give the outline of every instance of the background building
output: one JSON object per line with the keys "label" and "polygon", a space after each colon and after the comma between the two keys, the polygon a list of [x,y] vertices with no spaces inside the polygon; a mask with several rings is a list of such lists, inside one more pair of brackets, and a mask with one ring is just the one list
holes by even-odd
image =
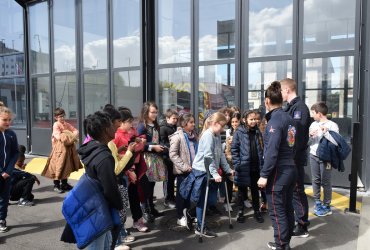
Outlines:
{"label": "background building", "polygon": [[[53,120],[52,109],[61,106],[66,110],[67,120],[79,128],[82,137],[82,122],[85,116],[100,109],[107,103],[131,108],[134,114],[138,115],[142,103],[147,100],[154,100],[159,104],[161,113],[168,108],[175,108],[184,112],[193,112],[201,125],[204,109],[216,109],[229,105],[239,105],[243,109],[259,109],[263,103],[263,89],[273,80],[291,77],[297,80],[299,94],[309,106],[318,101],[326,101],[332,119],[339,124],[341,133],[351,142],[353,122],[360,122],[360,142],[356,142],[362,155],[359,176],[367,189],[370,184],[370,165],[369,146],[365,143],[370,140],[369,124],[370,88],[369,62],[370,58],[370,7],[367,0],[155,0],[50,0],[46,1],[0,0],[0,99],[17,114],[13,125],[21,143],[26,144],[32,153],[46,155],[50,153],[50,139]],[[351,156],[345,162],[347,170],[345,174],[334,173],[335,185],[348,186],[348,174],[351,164]]]}

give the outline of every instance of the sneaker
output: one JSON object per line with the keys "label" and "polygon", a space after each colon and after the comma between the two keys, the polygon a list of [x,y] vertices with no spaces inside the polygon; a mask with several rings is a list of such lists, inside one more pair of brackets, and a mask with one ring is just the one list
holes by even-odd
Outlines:
{"label": "sneaker", "polygon": [[259,211],[255,211],[254,213],[254,217],[257,222],[259,223],[263,223],[264,221],[264,220],[260,212]]}
{"label": "sneaker", "polygon": [[151,210],[151,215],[155,218],[159,217],[164,216],[164,212],[159,212],[157,209],[153,208]]}
{"label": "sneaker", "polygon": [[148,231],[148,227],[144,224],[143,219],[144,218],[140,218],[138,221],[133,223],[133,228],[138,230],[140,232],[146,232]]}
{"label": "sneaker", "polygon": [[225,211],[228,212],[228,211],[232,212],[233,210],[230,204],[228,207],[228,204],[224,204]]}
{"label": "sneaker", "polygon": [[316,212],[314,212],[315,215],[319,217],[322,217],[327,216],[332,214],[332,212],[330,206],[321,206],[320,209],[317,209]]}
{"label": "sneaker", "polygon": [[144,220],[148,223],[153,223],[155,218],[150,213],[144,212],[143,215]]}
{"label": "sneaker", "polygon": [[7,232],[8,231],[8,227],[6,225],[6,220],[0,220],[0,232],[3,233]]}
{"label": "sneaker", "polygon": [[130,243],[135,241],[135,237],[130,235],[128,235],[121,240],[123,243]]}
{"label": "sneaker", "polygon": [[131,248],[129,246],[125,245],[121,245],[117,246],[113,249],[116,250],[130,250]]}
{"label": "sneaker", "polygon": [[267,212],[267,204],[263,202],[261,202],[260,209],[259,208],[260,212],[264,213]]}
{"label": "sneaker", "polygon": [[186,219],[186,226],[188,230],[192,230],[193,229],[193,225],[194,217],[190,214],[190,210],[185,208],[183,211],[183,214]]}
{"label": "sneaker", "polygon": [[214,214],[222,215],[222,212],[219,210],[218,210],[216,206],[211,206],[210,205],[209,210]]}
{"label": "sneaker", "polygon": [[294,229],[293,231],[293,235],[291,236],[303,238],[307,238],[309,235],[307,228],[307,226],[303,225],[302,225],[298,223],[299,224],[296,224]]}
{"label": "sneaker", "polygon": [[[206,227],[203,228],[203,232],[202,236],[209,238],[213,238],[217,237],[217,234],[215,232],[211,231]],[[198,226],[195,231],[196,236],[197,235],[201,235],[201,228]]]}
{"label": "sneaker", "polygon": [[55,185],[53,190],[58,193],[60,193],[58,194],[64,193],[64,189],[63,191],[60,186]]}
{"label": "sneaker", "polygon": [[270,249],[277,250],[289,250],[291,249],[289,245],[290,244],[287,244],[283,246],[281,246],[277,244],[274,242],[268,242],[267,245]]}
{"label": "sneaker", "polygon": [[18,206],[25,207],[23,206],[27,206],[29,207],[34,205],[35,204],[31,201],[23,199],[20,199],[18,203]]}
{"label": "sneaker", "polygon": [[69,191],[73,189],[73,186],[69,185],[71,184],[66,183],[62,183],[61,185],[61,189],[64,191]]}
{"label": "sneaker", "polygon": [[172,209],[176,208],[176,206],[175,202],[174,202],[170,200],[165,200],[164,202],[164,206],[169,208]]}
{"label": "sneaker", "polygon": [[252,205],[250,201],[249,200],[245,200],[244,202],[244,206],[247,208],[252,208]]}
{"label": "sneaker", "polygon": [[314,214],[318,213],[316,212],[322,209],[322,205],[321,201],[315,201],[314,212]]}
{"label": "sneaker", "polygon": [[177,225],[184,227],[188,227],[187,224],[187,219],[184,215],[181,219],[177,219]]}
{"label": "sneaker", "polygon": [[245,217],[243,211],[239,211],[238,213],[237,222],[242,223],[246,222],[245,221]]}
{"label": "sneaker", "polygon": [[330,205],[325,205],[323,206],[327,213],[325,214],[329,215],[332,215],[332,211]]}

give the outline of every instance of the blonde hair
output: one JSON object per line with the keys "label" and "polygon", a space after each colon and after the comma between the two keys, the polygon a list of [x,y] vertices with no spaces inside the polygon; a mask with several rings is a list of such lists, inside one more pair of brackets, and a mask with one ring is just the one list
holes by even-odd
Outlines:
{"label": "blonde hair", "polygon": [[12,116],[12,111],[8,108],[5,106],[0,106],[0,115],[4,113],[8,114]]}
{"label": "blonde hair", "polygon": [[5,106],[3,102],[1,100],[0,103],[0,107]]}
{"label": "blonde hair", "polygon": [[215,123],[219,123],[222,122],[226,124],[227,122],[226,116],[222,113],[220,112],[216,112],[213,114],[204,121],[204,123],[202,131],[200,136],[200,138],[203,134],[210,126],[211,125]]}
{"label": "blonde hair", "polygon": [[280,84],[282,85],[286,85],[291,91],[297,92],[297,85],[295,81],[293,79],[289,78],[285,78],[285,79],[280,80]]}

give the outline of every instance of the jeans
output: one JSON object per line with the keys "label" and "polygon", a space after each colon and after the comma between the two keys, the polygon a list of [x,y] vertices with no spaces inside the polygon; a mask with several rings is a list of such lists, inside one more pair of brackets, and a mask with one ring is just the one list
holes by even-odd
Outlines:
{"label": "jeans", "polygon": [[86,249],[91,250],[108,250],[111,248],[112,238],[111,233],[112,232],[108,231],[96,239],[86,247]]}
{"label": "jeans", "polygon": [[310,157],[310,161],[312,177],[312,184],[314,200],[316,201],[320,201],[320,197],[321,185],[323,188],[323,194],[324,192],[323,203],[326,205],[330,205],[332,197],[331,171],[331,166],[327,164],[322,161],[317,157],[311,154]]}
{"label": "jeans", "polygon": [[[204,208],[205,197],[206,191],[206,184],[202,186],[201,191],[198,202],[197,201],[196,209],[197,223],[199,228],[200,228],[202,221],[203,212]],[[209,186],[208,198],[207,203],[209,205],[215,205],[217,201],[217,193],[218,183],[211,182]]]}
{"label": "jeans", "polygon": [[180,188],[181,184],[183,181],[188,175],[189,174],[179,174],[181,175],[176,175],[177,182],[176,197],[176,202],[177,218],[180,219],[183,217],[183,209],[187,208],[188,210],[190,207],[190,198],[186,199],[183,198],[180,194]]}

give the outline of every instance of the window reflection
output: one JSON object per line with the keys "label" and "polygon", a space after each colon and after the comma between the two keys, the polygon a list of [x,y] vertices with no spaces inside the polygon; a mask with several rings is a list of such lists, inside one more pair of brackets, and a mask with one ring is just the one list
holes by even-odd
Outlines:
{"label": "window reflection", "polygon": [[30,45],[30,66],[31,74],[41,73],[45,73],[49,72],[49,49],[48,20],[48,7],[47,2],[43,2],[29,7],[30,31],[29,41]]}
{"label": "window reflection", "polygon": [[217,110],[224,107],[236,105],[235,100],[235,64],[224,64],[220,65],[216,65],[206,66],[199,67],[199,119],[202,124],[204,112],[207,110]]}
{"label": "window reflection", "polygon": [[158,3],[158,41],[158,61],[160,64],[169,63],[190,62],[191,58],[190,52],[191,48],[191,0],[159,0]]}
{"label": "window reflection", "polygon": [[90,0],[88,1],[82,1],[83,18],[83,53],[84,69],[88,70],[103,69],[107,69],[107,15],[106,0]]}
{"label": "window reflection", "polygon": [[50,121],[53,119],[51,114],[50,105],[50,96],[49,77],[39,77],[37,78],[32,78],[31,82],[32,86],[31,86],[33,105],[33,126],[41,128],[50,128]]}
{"label": "window reflection", "polygon": [[292,61],[282,61],[260,62],[250,63],[248,67],[248,104],[245,104],[244,109],[257,109],[263,104],[264,94],[264,90],[269,86],[272,81],[278,80],[289,77],[290,79],[292,76]]}
{"label": "window reflection", "polygon": [[235,0],[199,0],[199,61],[229,58],[234,58],[235,44]]}
{"label": "window reflection", "polygon": [[293,21],[293,0],[283,0],[278,1],[274,0],[251,0],[249,8],[249,56],[251,57],[292,54],[292,43]]}
{"label": "window reflection", "polygon": [[77,119],[77,94],[76,79],[75,75],[63,75],[61,76],[59,75],[55,77],[55,107],[61,107],[65,110],[66,116],[65,114],[65,119],[74,126],[78,128]]}
{"label": "window reflection", "polygon": [[54,66],[56,72],[61,72],[76,71],[76,57],[75,34],[75,0],[54,0],[53,5],[54,34]]}
{"label": "window reflection", "polygon": [[177,68],[168,68],[159,70],[159,104],[160,112],[164,114],[167,109],[174,109],[182,113],[186,113],[191,112],[191,71],[190,67],[179,67]]}
{"label": "window reflection", "polygon": [[325,1],[315,0],[304,0],[304,16],[303,39],[303,51],[306,52],[332,51],[354,49],[355,41],[355,17],[356,1],[340,0],[329,0]]}
{"label": "window reflection", "polygon": [[115,105],[116,107],[123,106],[130,108],[134,116],[139,116],[141,107],[143,102],[143,94],[140,76],[140,70],[134,70],[130,71],[114,72],[114,83]]}
{"label": "window reflection", "polygon": [[114,65],[115,68],[119,67],[123,67],[140,66],[140,42],[141,44],[140,35],[140,4],[139,0],[113,0],[113,41],[114,51],[113,55]]}
{"label": "window reflection", "polygon": [[85,115],[91,114],[98,110],[101,110],[104,106],[104,105],[108,103],[108,82],[106,73],[84,73],[84,89],[85,101],[84,99],[85,105]]}

